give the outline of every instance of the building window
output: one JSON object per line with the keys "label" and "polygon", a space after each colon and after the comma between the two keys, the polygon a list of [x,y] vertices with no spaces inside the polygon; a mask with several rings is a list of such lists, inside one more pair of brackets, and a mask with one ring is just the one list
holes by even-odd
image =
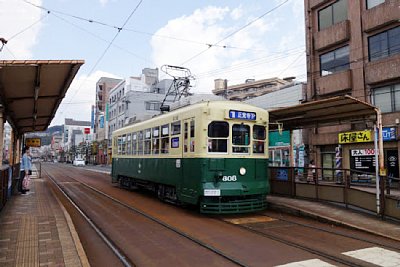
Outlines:
{"label": "building window", "polygon": [[322,30],[333,25],[337,23],[345,20],[348,18],[347,9],[348,5],[347,0],[340,0],[338,1],[337,1],[331,5],[323,9],[318,12],[318,16],[319,30]]}
{"label": "building window", "polygon": [[370,9],[380,4],[385,2],[385,0],[368,0],[366,1],[367,5],[367,9]]}
{"label": "building window", "polygon": [[349,69],[350,65],[349,60],[349,46],[346,46],[342,47],[324,54],[320,55],[321,76],[324,76],[335,73],[340,71]]}
{"label": "building window", "polygon": [[368,38],[369,50],[369,61],[373,61],[388,57],[400,53],[400,27],[396,27],[384,32],[375,35]]}
{"label": "building window", "polygon": [[155,110],[159,111],[161,106],[161,103],[159,102],[151,101],[147,101],[149,102],[145,102],[145,109],[148,110]]}
{"label": "building window", "polygon": [[373,104],[381,109],[382,112],[393,112],[400,111],[400,84],[394,84],[396,85],[384,86],[386,87],[375,88],[373,91]]}

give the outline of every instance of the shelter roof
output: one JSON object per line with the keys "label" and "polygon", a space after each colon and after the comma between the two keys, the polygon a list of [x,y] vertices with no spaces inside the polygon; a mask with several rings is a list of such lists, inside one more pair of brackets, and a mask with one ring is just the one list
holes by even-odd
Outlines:
{"label": "shelter roof", "polygon": [[0,103],[3,107],[3,112],[7,120],[18,134],[34,131],[42,131],[46,130],[53,118],[72,81],[79,70],[80,66],[84,64],[84,60],[0,60]]}
{"label": "shelter roof", "polygon": [[283,128],[288,130],[293,129],[308,128],[335,125],[343,123],[355,122],[376,121],[377,108],[370,104],[359,100],[350,96],[346,95],[320,100],[314,101],[290,107],[277,109],[269,111],[270,119],[270,123],[283,123]]}

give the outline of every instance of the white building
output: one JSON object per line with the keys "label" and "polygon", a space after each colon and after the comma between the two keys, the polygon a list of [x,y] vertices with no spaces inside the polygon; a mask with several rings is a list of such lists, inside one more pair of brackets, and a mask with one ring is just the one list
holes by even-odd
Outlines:
{"label": "white building", "polygon": [[[90,141],[93,140],[91,125],[91,121],[78,121],[68,118],[65,119],[63,138],[64,144],[64,151],[68,151],[74,145],[76,145],[73,141],[77,142],[75,136],[78,134],[83,134],[84,136],[84,140]],[[86,131],[89,133],[84,133],[86,128]]]}

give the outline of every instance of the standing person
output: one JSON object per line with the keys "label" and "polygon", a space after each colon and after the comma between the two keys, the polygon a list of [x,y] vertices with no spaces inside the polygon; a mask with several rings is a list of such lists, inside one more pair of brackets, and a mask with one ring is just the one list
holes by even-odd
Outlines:
{"label": "standing person", "polygon": [[26,194],[27,191],[29,191],[29,189],[27,190],[23,188],[23,181],[26,177],[27,180],[29,177],[29,173],[31,173],[32,164],[31,162],[31,158],[29,154],[29,146],[28,148],[27,146],[23,148],[22,153],[23,155],[21,160],[20,173],[20,177],[18,185],[18,191],[22,193],[20,194]]}
{"label": "standing person", "polygon": [[315,169],[316,167],[314,161],[315,160],[310,160],[309,165],[308,173],[307,177],[307,181],[308,183],[310,182],[314,182],[315,180],[315,175],[316,169]]}

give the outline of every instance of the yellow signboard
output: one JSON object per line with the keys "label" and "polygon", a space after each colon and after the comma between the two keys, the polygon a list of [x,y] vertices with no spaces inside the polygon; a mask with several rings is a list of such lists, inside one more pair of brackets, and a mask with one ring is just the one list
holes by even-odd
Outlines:
{"label": "yellow signboard", "polygon": [[339,133],[339,144],[355,143],[366,142],[371,142],[373,141],[372,136],[372,134],[370,130],[367,130],[365,131],[347,132],[343,133]]}
{"label": "yellow signboard", "polygon": [[26,146],[31,147],[40,147],[41,145],[41,139],[39,138],[27,138],[26,141]]}

